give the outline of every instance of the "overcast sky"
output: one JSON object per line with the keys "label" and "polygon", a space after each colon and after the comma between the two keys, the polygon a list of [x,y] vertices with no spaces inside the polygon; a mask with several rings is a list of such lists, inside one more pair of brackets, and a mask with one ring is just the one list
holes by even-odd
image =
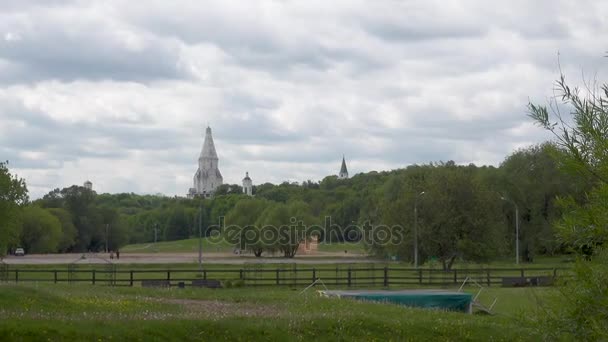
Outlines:
{"label": "overcast sky", "polygon": [[351,173],[386,170],[435,161],[498,165],[512,150],[546,140],[549,136],[525,117],[528,99],[545,104],[558,74],[558,50],[563,71],[576,84],[584,77],[606,80],[608,40],[608,1],[311,1],[138,1],[0,0],[0,160],[9,160],[13,172],[26,179],[32,199],[39,197],[51,190],[91,180],[97,192],[159,193],[185,195],[192,182],[207,123],[212,127],[224,182],[240,184],[247,170],[255,183],[314,180],[338,173],[343,153]]}

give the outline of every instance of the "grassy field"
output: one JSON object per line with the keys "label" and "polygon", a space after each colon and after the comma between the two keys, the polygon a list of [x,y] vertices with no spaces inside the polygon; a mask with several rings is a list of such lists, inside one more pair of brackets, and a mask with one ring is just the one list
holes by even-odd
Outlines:
{"label": "grassy field", "polygon": [[367,253],[364,244],[360,242],[356,243],[320,243],[318,246],[318,250],[322,252],[344,253],[344,255],[349,255],[353,254],[366,255]]}
{"label": "grassy field", "polygon": [[535,311],[537,297],[543,297],[548,289],[510,289],[494,288],[484,290],[482,300],[492,301],[496,296],[495,316],[475,315],[408,308],[394,305],[321,298],[312,290],[300,295],[298,291],[277,288],[217,289],[158,289],[128,288],[80,285],[23,285],[0,285],[0,335],[3,341],[22,340],[138,340],[146,341],[163,340],[199,341],[204,340],[352,340],[379,341],[428,340],[451,341],[536,341],[540,339],[529,320],[522,317]]}
{"label": "grassy field", "polygon": [[[195,238],[191,239],[171,241],[166,241],[154,243],[134,244],[125,246],[120,251],[124,253],[173,253],[198,252],[199,244],[199,239]],[[219,242],[212,242],[207,239],[202,239],[202,247],[205,252],[210,252],[231,253],[234,249],[234,247],[223,240]]]}
{"label": "grassy field", "polygon": [[[172,241],[166,241],[154,243],[134,244],[125,246],[120,251],[124,253],[171,253],[198,252],[199,242],[197,238]],[[363,243],[333,243],[329,244],[321,243],[318,247],[319,252],[324,252],[343,253],[347,255],[353,254],[360,255],[366,254]],[[205,238],[203,239],[203,250],[206,252],[232,253],[235,247],[225,241],[213,242]]]}

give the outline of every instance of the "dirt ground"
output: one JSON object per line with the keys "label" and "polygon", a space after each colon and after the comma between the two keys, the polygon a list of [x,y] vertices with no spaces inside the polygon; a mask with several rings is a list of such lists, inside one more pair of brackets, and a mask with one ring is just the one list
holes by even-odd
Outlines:
{"label": "dirt ground", "polygon": [[[16,265],[21,264],[38,264],[42,265],[78,263],[81,264],[102,264],[106,263],[129,264],[159,264],[192,263],[198,262],[198,253],[120,253],[120,260],[115,257],[112,260],[109,253],[68,253],[64,254],[33,254],[19,257],[9,256],[3,259],[3,263]],[[313,255],[301,255],[291,259],[278,257],[265,257],[257,258],[253,256],[245,255],[235,255],[231,253],[203,253],[203,263],[218,264],[274,263],[321,264],[344,263],[378,262],[363,256],[346,256],[341,253],[334,253],[326,252]]]}

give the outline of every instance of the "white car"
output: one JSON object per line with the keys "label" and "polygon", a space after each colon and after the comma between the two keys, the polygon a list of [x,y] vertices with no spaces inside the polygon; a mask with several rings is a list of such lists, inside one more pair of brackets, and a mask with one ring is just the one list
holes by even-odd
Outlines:
{"label": "white car", "polygon": [[25,254],[25,252],[23,248],[16,248],[14,254],[16,256],[24,256]]}

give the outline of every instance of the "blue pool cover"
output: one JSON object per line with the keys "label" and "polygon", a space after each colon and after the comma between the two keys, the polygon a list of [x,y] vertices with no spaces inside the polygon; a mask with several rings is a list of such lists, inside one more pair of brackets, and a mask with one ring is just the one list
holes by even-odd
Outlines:
{"label": "blue pool cover", "polygon": [[328,297],[350,298],[369,301],[390,303],[413,307],[429,308],[453,311],[458,311],[470,313],[471,311],[472,294],[468,293],[442,290],[396,290],[392,291],[388,290],[327,290],[325,291],[319,291],[321,295]]}

